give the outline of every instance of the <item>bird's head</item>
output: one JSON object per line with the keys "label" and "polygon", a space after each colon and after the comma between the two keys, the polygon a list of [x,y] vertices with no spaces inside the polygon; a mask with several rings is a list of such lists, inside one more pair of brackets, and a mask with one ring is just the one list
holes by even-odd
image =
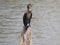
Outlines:
{"label": "bird's head", "polygon": [[30,11],[32,11],[32,4],[28,4],[27,6],[27,10]]}

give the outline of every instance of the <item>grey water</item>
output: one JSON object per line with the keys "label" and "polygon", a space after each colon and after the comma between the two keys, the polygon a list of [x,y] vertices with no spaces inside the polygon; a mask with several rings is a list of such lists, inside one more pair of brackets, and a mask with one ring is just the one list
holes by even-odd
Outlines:
{"label": "grey water", "polygon": [[22,21],[23,16],[26,11],[26,7],[28,3],[30,3],[34,6],[32,6],[32,11],[33,15],[31,23],[32,35],[32,45],[60,45],[60,0],[0,0],[0,45],[18,45],[19,40],[18,37],[18,33],[21,34],[21,32],[23,29],[23,19]]}

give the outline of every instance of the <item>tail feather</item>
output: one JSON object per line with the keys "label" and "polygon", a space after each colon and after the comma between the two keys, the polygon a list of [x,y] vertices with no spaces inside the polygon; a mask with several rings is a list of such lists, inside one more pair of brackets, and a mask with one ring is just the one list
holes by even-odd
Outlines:
{"label": "tail feather", "polygon": [[27,24],[25,28],[27,30],[30,25],[31,24]]}

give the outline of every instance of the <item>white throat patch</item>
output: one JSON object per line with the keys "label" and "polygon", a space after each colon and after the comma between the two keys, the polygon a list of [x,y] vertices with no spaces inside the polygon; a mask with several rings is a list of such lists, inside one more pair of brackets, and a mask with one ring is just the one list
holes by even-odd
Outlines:
{"label": "white throat patch", "polygon": [[29,11],[32,11],[32,9],[29,9]]}

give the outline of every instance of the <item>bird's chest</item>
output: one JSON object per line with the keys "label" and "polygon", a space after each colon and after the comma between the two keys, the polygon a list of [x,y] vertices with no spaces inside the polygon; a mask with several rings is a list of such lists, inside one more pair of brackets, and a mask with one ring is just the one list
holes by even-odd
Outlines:
{"label": "bird's chest", "polygon": [[30,19],[31,15],[31,13],[27,13],[27,18]]}

